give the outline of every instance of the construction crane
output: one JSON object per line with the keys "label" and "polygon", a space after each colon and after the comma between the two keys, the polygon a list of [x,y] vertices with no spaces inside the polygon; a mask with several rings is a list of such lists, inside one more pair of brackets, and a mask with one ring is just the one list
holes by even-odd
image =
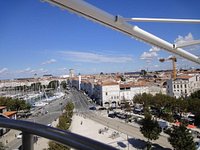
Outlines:
{"label": "construction crane", "polygon": [[159,59],[160,62],[164,62],[170,60],[172,61],[173,69],[172,73],[172,77],[175,81],[176,77],[176,73],[177,75],[176,70],[176,66],[177,58],[174,56],[170,56],[172,57],[164,58]]}

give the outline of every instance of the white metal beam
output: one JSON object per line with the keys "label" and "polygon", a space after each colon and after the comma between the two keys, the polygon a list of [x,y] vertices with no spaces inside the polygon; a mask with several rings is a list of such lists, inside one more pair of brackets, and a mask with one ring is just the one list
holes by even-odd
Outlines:
{"label": "white metal beam", "polygon": [[175,19],[161,18],[123,18],[125,22],[126,21],[141,22],[159,22],[163,23],[161,22],[166,23],[200,23],[200,20],[196,19]]}
{"label": "white metal beam", "polygon": [[131,37],[133,37],[140,40],[162,49],[167,50],[167,51],[178,55],[189,60],[197,63],[200,64],[200,58],[180,48],[174,48],[174,44],[172,44],[154,35],[143,30],[136,26],[134,26],[124,21],[123,20],[123,19],[118,16],[114,16],[108,13],[89,4],[82,0],[43,0],[64,9],[77,14],[91,20],[99,23],[103,25],[123,33]]}
{"label": "white metal beam", "polygon": [[196,45],[200,44],[200,40],[195,40],[191,41],[188,41],[183,43],[177,44],[175,44],[175,47],[178,48],[186,47],[194,45]]}

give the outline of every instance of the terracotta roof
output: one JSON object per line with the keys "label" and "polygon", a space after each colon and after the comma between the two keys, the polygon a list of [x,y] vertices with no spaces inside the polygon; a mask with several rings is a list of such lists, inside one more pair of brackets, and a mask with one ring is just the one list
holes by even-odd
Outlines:
{"label": "terracotta roof", "polygon": [[133,86],[130,84],[120,84],[120,88],[129,88]]}
{"label": "terracotta roof", "polygon": [[4,115],[9,117],[12,116],[18,112],[16,111],[8,111],[3,113]]}
{"label": "terracotta roof", "polygon": [[101,82],[101,85],[104,86],[119,85],[117,84],[119,83],[111,81],[109,82]]}
{"label": "terracotta roof", "polygon": [[7,107],[5,106],[0,106],[0,110],[5,109]]}
{"label": "terracotta roof", "polygon": [[183,75],[182,76],[178,76],[177,79],[189,79],[193,76]]}

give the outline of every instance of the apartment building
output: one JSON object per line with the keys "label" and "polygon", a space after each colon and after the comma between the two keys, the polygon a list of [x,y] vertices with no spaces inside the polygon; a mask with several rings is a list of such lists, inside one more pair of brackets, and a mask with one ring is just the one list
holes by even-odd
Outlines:
{"label": "apartment building", "polygon": [[178,76],[175,80],[171,79],[167,81],[167,95],[172,96],[178,98],[183,97],[187,97],[191,95],[191,93],[196,92],[194,91],[200,90],[200,75],[198,74],[194,75],[182,75]]}
{"label": "apartment building", "polygon": [[108,107],[112,106],[114,107],[118,105],[119,105],[120,101],[119,96],[119,84],[116,82],[109,81],[107,82],[100,82],[94,85],[94,92],[93,94],[96,101],[96,102],[104,107]]}
{"label": "apartment building", "polygon": [[[82,80],[81,85],[81,90],[85,91],[88,95],[90,97],[94,100],[95,100],[97,104],[99,104],[104,107],[109,107],[113,106],[114,107],[119,106],[124,102],[122,101],[127,100],[131,103],[133,98],[136,94],[149,93],[154,95],[158,93],[162,93],[164,94],[167,92],[164,92],[163,88],[153,85],[148,85],[150,84],[145,81],[142,81],[126,83],[121,83],[118,81],[112,79],[108,80],[106,79],[102,80],[90,79],[86,79],[86,78]],[[72,81],[72,86],[77,88],[78,90],[78,78],[77,78]]]}

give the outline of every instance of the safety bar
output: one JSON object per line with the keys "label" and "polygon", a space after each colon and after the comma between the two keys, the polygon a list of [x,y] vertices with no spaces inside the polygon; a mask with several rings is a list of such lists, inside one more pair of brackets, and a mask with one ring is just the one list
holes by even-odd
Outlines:
{"label": "safety bar", "polygon": [[35,135],[49,139],[57,142],[62,144],[76,149],[87,150],[116,150],[116,148],[110,146],[88,138],[86,137],[80,136],[80,135],[59,129],[44,125],[27,121],[10,119],[6,118],[0,118],[0,127],[1,127],[18,130],[22,131],[22,136],[23,134],[22,141],[22,149],[25,150],[33,150],[34,148],[33,143],[34,143],[33,139],[33,135]]}

